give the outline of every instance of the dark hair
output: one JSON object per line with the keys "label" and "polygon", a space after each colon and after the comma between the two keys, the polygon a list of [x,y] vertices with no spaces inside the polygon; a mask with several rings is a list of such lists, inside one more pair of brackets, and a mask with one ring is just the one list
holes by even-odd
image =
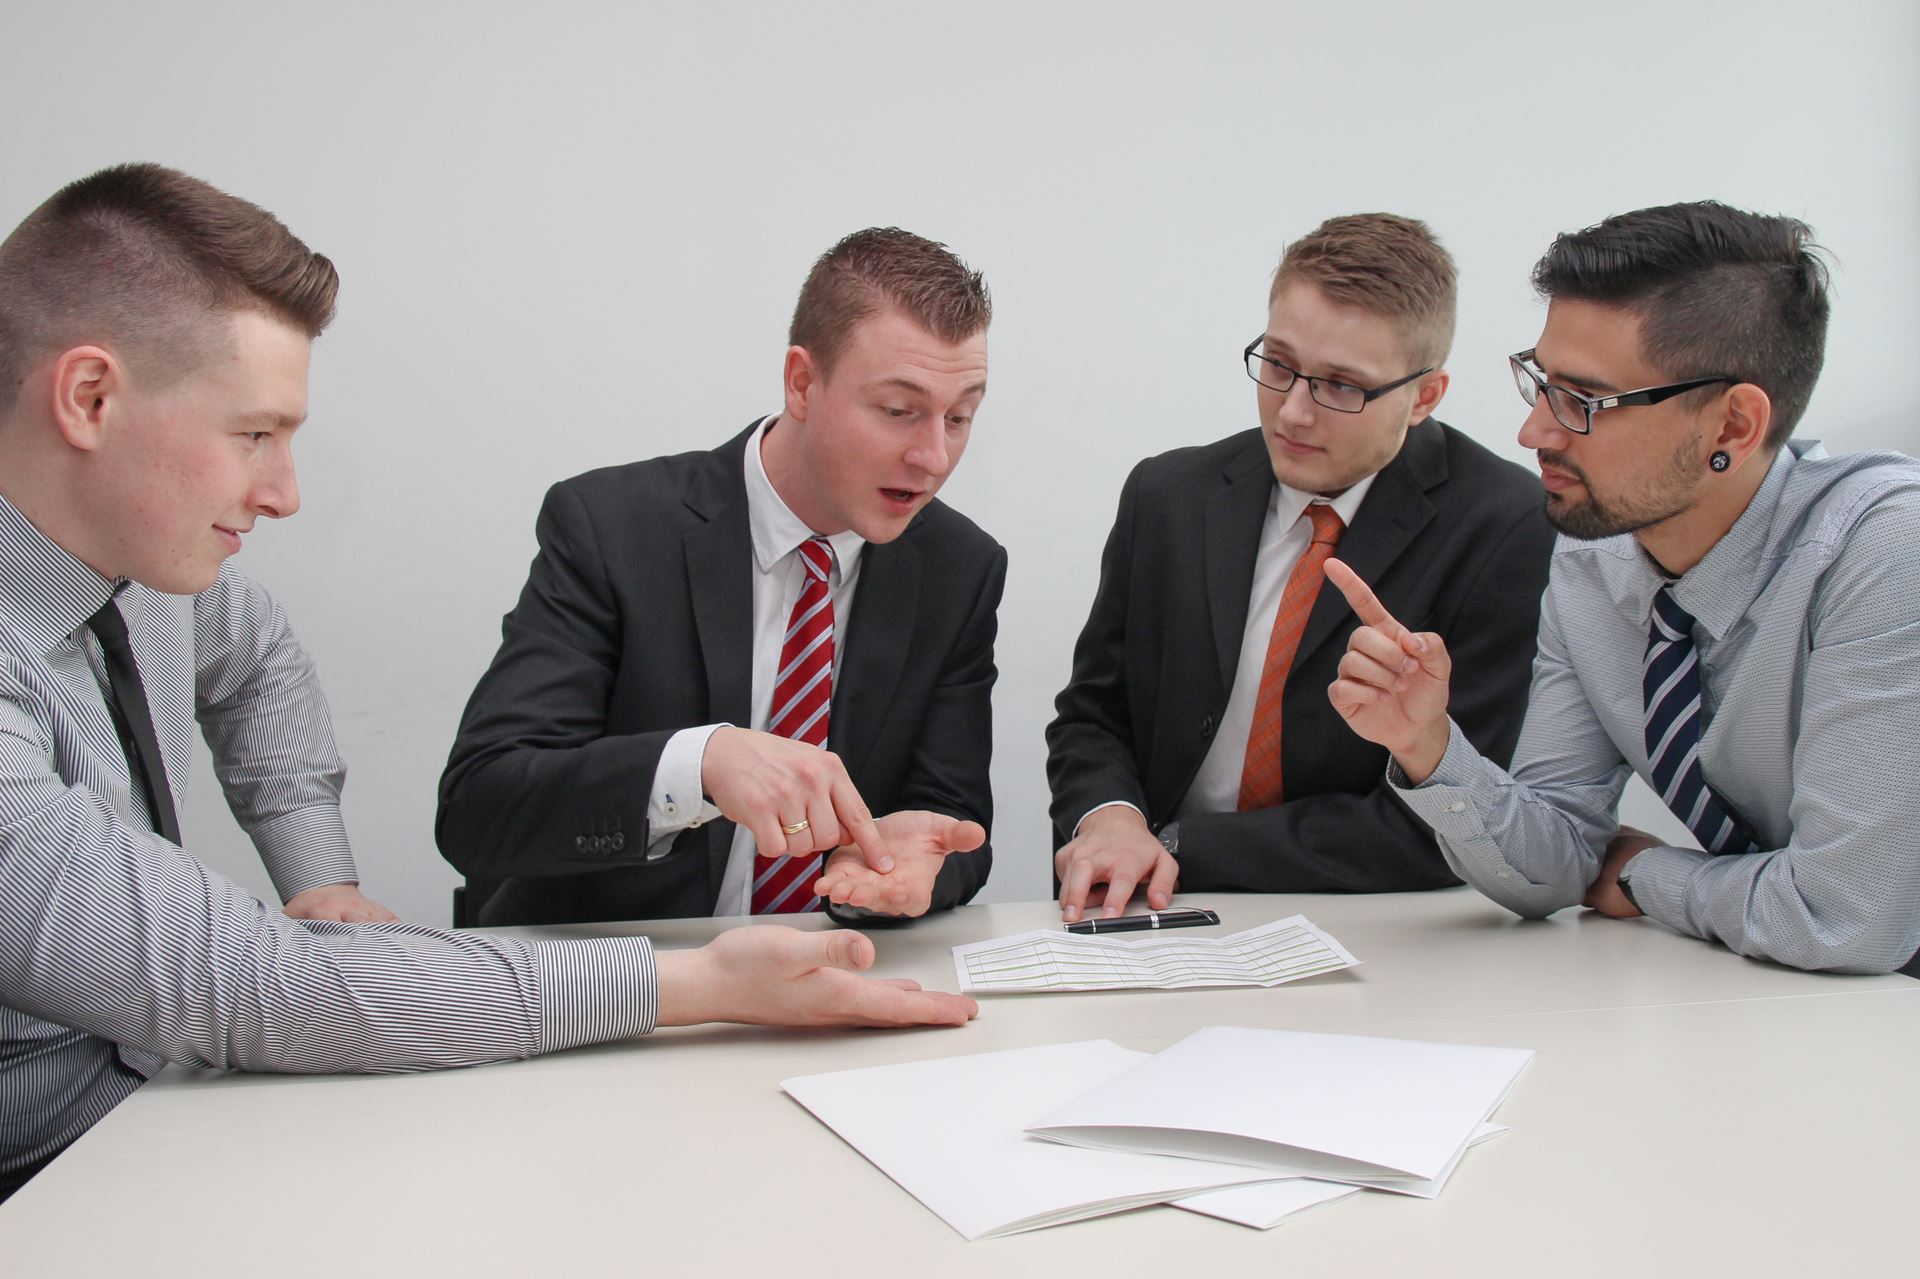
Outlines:
{"label": "dark hair", "polygon": [[826,374],[856,326],[887,304],[898,307],[931,334],[947,342],[959,342],[985,330],[991,321],[991,301],[984,279],[943,245],[895,227],[866,229],[846,236],[817,260],[802,287],[789,330],[789,343],[808,349]]}
{"label": "dark hair", "polygon": [[225,333],[216,321],[235,311],[256,308],[318,337],[333,316],[339,279],[329,259],[313,252],[270,213],[197,179],[154,163],[110,167],[65,187],[36,209],[0,245],[0,412],[10,407],[32,362],[79,343],[118,345],[149,376],[163,383],[195,368],[219,348]]}
{"label": "dark hair", "polygon": [[1301,281],[1313,284],[1332,301],[1364,309],[1399,325],[1415,362],[1437,368],[1447,359],[1455,327],[1457,276],[1454,261],[1423,222],[1390,213],[1365,213],[1331,217],[1310,233],[1288,245],[1273,278],[1269,303],[1290,283]]}
{"label": "dark hair", "polygon": [[[1545,300],[1571,299],[1623,307],[1640,318],[1642,350],[1648,361],[1676,380],[1725,376],[1761,387],[1772,402],[1772,416],[1764,447],[1777,451],[1805,412],[1822,365],[1829,310],[1829,269],[1808,225],[1794,218],[1747,213],[1713,200],[1649,208],[1618,215],[1581,231],[1560,234],[1534,268],[1533,287]],[[1693,393],[1702,400],[1725,390],[1716,385]]]}

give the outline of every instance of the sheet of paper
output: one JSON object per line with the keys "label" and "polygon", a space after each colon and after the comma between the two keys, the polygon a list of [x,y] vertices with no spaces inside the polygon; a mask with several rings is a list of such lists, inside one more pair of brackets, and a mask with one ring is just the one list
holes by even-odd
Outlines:
{"label": "sheet of paper", "polygon": [[1196,936],[1191,930],[1108,936],[1081,936],[1057,930],[1039,930],[953,948],[959,989],[968,992],[1020,992],[1237,986],[1272,986],[1352,966],[1359,962],[1338,941],[1298,915],[1223,937]]}
{"label": "sheet of paper", "polygon": [[1360,1193],[1363,1187],[1304,1178],[1296,1178],[1213,1190],[1171,1201],[1172,1206],[1258,1229],[1270,1229],[1289,1218],[1314,1207]]}
{"label": "sheet of paper", "polygon": [[1213,1026],[1198,1032],[1083,1094],[1029,1127],[1029,1132],[1086,1148],[1180,1155],[1259,1167],[1278,1174],[1395,1184],[1442,1179],[1480,1125],[1490,1117],[1532,1055],[1531,1050]]}
{"label": "sheet of paper", "polygon": [[781,1087],[897,1183],[968,1239],[998,1236],[1166,1201],[1200,1191],[1262,1178],[1265,1174],[1245,1166],[1152,1155],[1075,1149],[1024,1135],[1025,1124],[1147,1059],[1145,1055],[1099,1040],[790,1078]]}

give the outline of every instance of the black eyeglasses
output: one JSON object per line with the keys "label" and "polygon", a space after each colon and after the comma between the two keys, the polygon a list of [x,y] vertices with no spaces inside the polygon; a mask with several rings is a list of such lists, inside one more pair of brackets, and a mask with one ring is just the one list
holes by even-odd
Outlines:
{"label": "black eyeglasses", "polygon": [[1535,348],[1509,356],[1511,369],[1522,398],[1530,407],[1536,404],[1541,393],[1545,392],[1553,417],[1569,431],[1583,435],[1591,433],[1593,412],[1604,409],[1657,404],[1693,389],[1717,383],[1731,383],[1738,380],[1729,376],[1705,377],[1608,396],[1592,397],[1546,381],[1544,375],[1535,365]]}
{"label": "black eyeglasses", "polygon": [[1336,379],[1310,376],[1258,351],[1263,339],[1256,339],[1242,352],[1247,375],[1261,385],[1279,392],[1288,392],[1298,378],[1306,378],[1311,399],[1324,407],[1341,413],[1359,413],[1372,401],[1433,371],[1431,366],[1371,389],[1362,388]]}

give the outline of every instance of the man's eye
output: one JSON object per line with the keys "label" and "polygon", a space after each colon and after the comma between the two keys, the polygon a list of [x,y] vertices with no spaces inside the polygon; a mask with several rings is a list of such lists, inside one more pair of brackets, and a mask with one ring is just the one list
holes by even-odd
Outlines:
{"label": "man's eye", "polygon": [[884,406],[883,411],[890,417],[897,418],[901,418],[909,416],[911,412],[909,409],[892,406]]}

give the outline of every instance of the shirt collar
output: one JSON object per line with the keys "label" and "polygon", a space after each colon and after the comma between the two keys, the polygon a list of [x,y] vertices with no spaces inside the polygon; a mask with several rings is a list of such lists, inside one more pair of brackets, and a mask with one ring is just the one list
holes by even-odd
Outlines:
{"label": "shirt collar", "polygon": [[107,580],[52,541],[4,498],[0,496],[0,564],[9,578],[7,624],[35,653],[52,654],[72,637],[125,583]]}
{"label": "shirt collar", "polygon": [[1309,505],[1319,502],[1329,505],[1340,518],[1344,527],[1351,525],[1358,510],[1378,473],[1377,472],[1358,481],[1336,497],[1328,498],[1277,483],[1272,503],[1279,529],[1288,529],[1305,511]]}
{"label": "shirt collar", "polygon": [[[770,574],[778,564],[816,534],[791,509],[775,489],[766,472],[760,448],[767,433],[778,423],[778,415],[771,415],[761,420],[745,451],[744,471],[751,538],[759,571]],[[852,574],[866,542],[850,529],[826,537],[834,553],[834,583],[844,582]]]}

